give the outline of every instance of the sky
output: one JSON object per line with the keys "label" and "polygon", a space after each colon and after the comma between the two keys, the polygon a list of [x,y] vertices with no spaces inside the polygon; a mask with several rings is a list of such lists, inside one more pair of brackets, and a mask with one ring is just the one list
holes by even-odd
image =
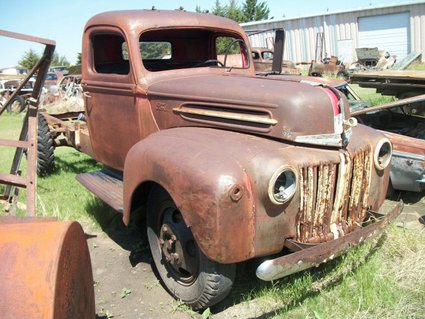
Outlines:
{"label": "sky", "polygon": [[[142,9],[149,9],[153,6],[157,9],[175,9],[181,6],[187,11],[195,11],[197,4],[203,9],[211,10],[216,0],[180,0],[176,1],[156,0],[147,1],[141,0],[30,0],[0,0],[0,7],[5,9],[0,16],[0,29],[50,39],[56,41],[56,52],[60,55],[66,57],[71,64],[76,64],[77,53],[81,51],[81,39],[84,26],[88,19],[94,15],[101,12],[115,10]],[[305,0],[301,1],[287,0],[265,0],[270,10],[270,17],[276,18],[289,18],[335,11],[413,2],[412,0],[348,0]],[[8,67],[17,66],[19,61],[30,48],[39,53],[43,52],[44,46],[20,40],[0,37],[0,69]],[[220,0],[221,5],[227,4],[229,0]],[[238,0],[238,4],[243,4],[244,0]]]}

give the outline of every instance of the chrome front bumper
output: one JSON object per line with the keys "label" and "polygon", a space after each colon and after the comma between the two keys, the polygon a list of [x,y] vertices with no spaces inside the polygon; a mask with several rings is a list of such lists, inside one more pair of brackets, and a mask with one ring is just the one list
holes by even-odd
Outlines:
{"label": "chrome front bumper", "polygon": [[366,240],[379,234],[384,230],[387,225],[391,222],[400,214],[403,209],[404,204],[401,200],[388,214],[380,216],[376,221],[371,224],[337,239],[333,240],[300,250],[296,252],[271,260],[267,260],[260,264],[256,271],[257,278],[267,281],[272,281],[318,265],[326,262],[342,254],[351,248],[360,244]]}

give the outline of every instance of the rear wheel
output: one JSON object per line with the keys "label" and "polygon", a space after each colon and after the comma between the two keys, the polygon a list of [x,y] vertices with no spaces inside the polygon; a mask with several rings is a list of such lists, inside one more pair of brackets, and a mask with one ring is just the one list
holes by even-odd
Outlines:
{"label": "rear wheel", "polygon": [[235,264],[222,264],[209,260],[198,247],[190,229],[186,225],[180,212],[167,192],[161,188],[157,187],[149,195],[147,223],[147,234],[154,262],[160,276],[168,290],[176,299],[180,299],[194,309],[202,309],[213,305],[224,299],[231,290],[235,274]]}
{"label": "rear wheel", "polygon": [[51,136],[49,127],[43,115],[38,114],[38,124],[37,157],[37,172],[38,176],[42,176],[47,174],[51,172],[54,168],[54,163],[55,159],[54,152],[54,142],[52,136]]}
{"label": "rear wheel", "polygon": [[21,96],[16,96],[9,104],[7,108],[7,111],[10,113],[18,113],[22,112],[25,108],[25,99]]}

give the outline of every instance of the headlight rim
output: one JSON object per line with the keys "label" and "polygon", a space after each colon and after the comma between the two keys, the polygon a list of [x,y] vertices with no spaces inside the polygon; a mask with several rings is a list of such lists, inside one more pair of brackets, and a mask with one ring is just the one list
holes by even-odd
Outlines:
{"label": "headlight rim", "polygon": [[[274,172],[269,181],[268,191],[268,195],[271,202],[276,205],[282,205],[288,202],[293,198],[297,191],[298,187],[299,176],[298,175],[298,170],[294,167],[286,164],[281,166]],[[276,183],[278,179],[285,171],[291,171],[294,176],[294,183],[295,185],[293,190],[291,194],[287,199],[283,201],[279,201],[275,199],[274,192],[274,188]]]}
{"label": "headlight rim", "polygon": [[[382,171],[384,170],[390,165],[393,154],[393,146],[391,142],[388,138],[383,138],[376,144],[374,154],[374,162],[375,166],[378,171]],[[382,148],[386,142],[389,146],[389,156],[387,160],[386,160],[384,164],[380,164],[379,159],[378,161],[379,155],[379,154]]]}

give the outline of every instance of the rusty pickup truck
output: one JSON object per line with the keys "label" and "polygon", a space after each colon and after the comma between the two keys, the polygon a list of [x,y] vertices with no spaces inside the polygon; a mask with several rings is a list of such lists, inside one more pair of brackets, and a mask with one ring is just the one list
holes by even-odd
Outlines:
{"label": "rusty pickup truck", "polygon": [[[256,75],[247,36],[238,24],[230,20],[207,14],[174,11],[142,10],[101,13],[90,19],[84,29],[82,53],[82,81],[85,111],[79,114],[43,114],[40,118],[39,150],[49,161],[39,161],[40,171],[46,170],[53,157],[52,146],[69,145],[88,154],[104,165],[102,171],[79,174],[77,178],[83,185],[123,215],[124,224],[129,224],[131,214],[141,214],[147,222],[147,236],[154,262],[164,284],[172,295],[197,310],[219,303],[230,291],[234,280],[236,263],[259,257],[265,257],[255,272],[261,280],[275,280],[329,260],[380,231],[401,212],[403,204],[399,203],[385,217],[379,213],[387,190],[392,149],[391,143],[383,134],[356,122],[350,115],[349,105],[345,96],[337,90],[298,82],[278,81]],[[240,65],[226,65],[228,54],[240,54]]]}

